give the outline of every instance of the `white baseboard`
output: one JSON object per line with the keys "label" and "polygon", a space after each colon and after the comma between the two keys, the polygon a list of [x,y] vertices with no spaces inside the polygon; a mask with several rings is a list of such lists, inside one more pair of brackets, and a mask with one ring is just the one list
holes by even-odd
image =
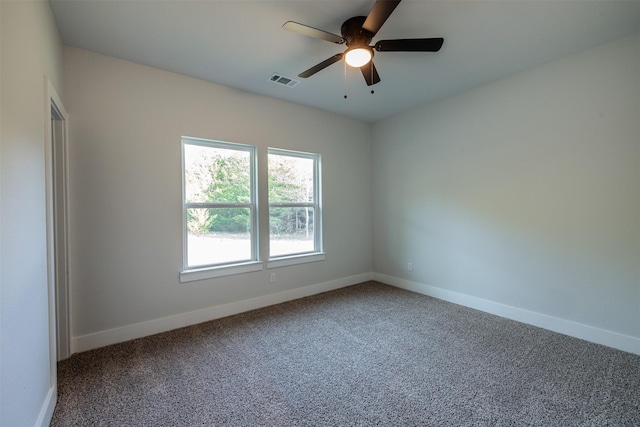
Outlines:
{"label": "white baseboard", "polygon": [[38,417],[35,424],[35,427],[48,427],[51,421],[55,407],[57,399],[57,386],[55,385],[50,388],[47,394],[42,406]]}
{"label": "white baseboard", "polygon": [[[640,355],[640,339],[630,336],[527,310],[424,284],[378,273],[366,273],[335,280],[208,308],[117,328],[71,338],[71,353],[76,353],[147,336],[236,314],[341,288],[370,280],[375,280],[383,283],[482,311],[613,348]],[[46,419],[44,411],[39,419]],[[54,398],[51,414],[55,405]]]}
{"label": "white baseboard", "polygon": [[640,339],[630,336],[539,313],[495,302],[432,286],[378,273],[372,273],[372,279],[387,284],[426,295],[443,300],[535,326],[613,348],[640,355]]}
{"label": "white baseboard", "polygon": [[335,280],[253,298],[166,317],[71,338],[71,354],[76,353],[147,336],[224,317],[264,307],[321,293],[372,280],[372,273],[365,273]]}

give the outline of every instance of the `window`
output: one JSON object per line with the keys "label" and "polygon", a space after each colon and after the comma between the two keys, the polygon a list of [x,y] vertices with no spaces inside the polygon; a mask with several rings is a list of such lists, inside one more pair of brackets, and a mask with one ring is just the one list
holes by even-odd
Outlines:
{"label": "window", "polygon": [[269,210],[263,212],[263,220],[269,220],[269,229],[259,233],[257,166],[258,153],[256,146],[186,137],[182,137],[183,176],[183,197],[184,258],[180,281],[185,282],[234,274],[262,270],[264,262],[259,255],[259,239],[269,239],[269,257],[266,268],[271,268],[324,260],[326,255],[322,252],[320,155],[277,149],[267,149],[268,183],[260,188],[268,192]]}
{"label": "window", "polygon": [[289,257],[322,252],[321,226],[320,155],[275,149],[268,149],[268,186],[269,208],[269,237],[270,259]]}
{"label": "window", "polygon": [[[190,280],[184,274],[190,270],[235,267],[234,269],[207,276],[234,274],[238,272],[259,270],[263,267],[258,263],[257,236],[256,171],[256,148],[252,146],[190,138],[183,138],[183,209],[185,242],[184,249],[184,271],[180,279],[184,281]],[[194,276],[192,281],[203,277]]]}

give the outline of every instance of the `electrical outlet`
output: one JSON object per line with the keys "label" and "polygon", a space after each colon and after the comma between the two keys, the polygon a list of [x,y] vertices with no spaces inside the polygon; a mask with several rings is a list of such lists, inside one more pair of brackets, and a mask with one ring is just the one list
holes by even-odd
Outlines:
{"label": "electrical outlet", "polygon": [[408,271],[413,271],[413,266],[412,262],[408,262],[407,267]]}
{"label": "electrical outlet", "polygon": [[276,283],[277,277],[275,272],[271,272],[273,273],[270,273],[270,282],[272,283]]}

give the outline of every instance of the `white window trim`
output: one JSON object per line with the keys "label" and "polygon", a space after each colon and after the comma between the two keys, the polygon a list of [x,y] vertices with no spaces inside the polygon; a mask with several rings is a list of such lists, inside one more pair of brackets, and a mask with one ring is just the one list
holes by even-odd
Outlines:
{"label": "white window trim", "polygon": [[[264,262],[259,260],[258,240],[259,236],[259,212],[257,200],[257,147],[249,145],[182,136],[181,140],[182,168],[182,214],[183,237],[183,268],[179,275],[180,282],[186,282],[264,270]],[[188,244],[187,211],[188,207],[200,207],[208,204],[186,202],[185,161],[184,163],[185,149],[186,144],[244,151],[250,152],[251,202],[248,204],[227,204],[235,206],[249,207],[252,213],[251,234],[251,259],[234,261],[230,263],[205,265],[192,267],[188,267]],[[215,204],[220,206],[224,204]]]}
{"label": "white window trim", "polygon": [[179,277],[179,281],[182,283],[208,279],[246,273],[260,271],[264,270],[264,262],[260,261],[251,261],[246,263],[230,264],[226,265],[200,268],[194,268],[180,272]]}
{"label": "white window trim", "polygon": [[[271,154],[284,156],[304,158],[305,159],[313,159],[314,203],[268,203],[268,207],[301,207],[308,206],[314,208],[314,249],[312,252],[288,254],[271,257],[270,254],[267,262],[267,268],[274,268],[283,266],[292,265],[325,260],[325,253],[323,252],[322,231],[322,208],[321,175],[321,155],[316,153],[311,153],[282,149],[272,148],[268,148],[267,152],[267,156]],[[270,243],[270,229],[269,227],[268,240]]]}
{"label": "white window trim", "polygon": [[323,252],[312,252],[310,253],[297,254],[288,256],[276,257],[272,258],[267,261],[267,269],[269,269],[300,264],[313,262],[324,261],[327,255]]}

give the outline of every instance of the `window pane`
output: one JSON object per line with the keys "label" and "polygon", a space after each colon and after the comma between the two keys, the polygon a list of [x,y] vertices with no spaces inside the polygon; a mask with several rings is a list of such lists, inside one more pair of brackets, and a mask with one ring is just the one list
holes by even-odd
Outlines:
{"label": "window pane", "polygon": [[184,149],[185,183],[185,198],[187,203],[249,203],[251,197],[250,160],[251,156],[250,152],[216,147],[185,144]]}
{"label": "window pane", "polygon": [[269,203],[299,203],[314,202],[313,168],[314,166],[314,159],[271,154],[268,157],[269,181]]}
{"label": "window pane", "polygon": [[187,226],[188,230],[187,241],[187,266],[191,267],[252,260],[251,243],[251,210],[247,208],[188,208],[187,213]]}
{"label": "window pane", "polygon": [[310,252],[315,251],[314,242],[314,209],[305,207],[287,208],[275,208],[271,207],[269,211],[270,219],[270,255],[271,257]]}

